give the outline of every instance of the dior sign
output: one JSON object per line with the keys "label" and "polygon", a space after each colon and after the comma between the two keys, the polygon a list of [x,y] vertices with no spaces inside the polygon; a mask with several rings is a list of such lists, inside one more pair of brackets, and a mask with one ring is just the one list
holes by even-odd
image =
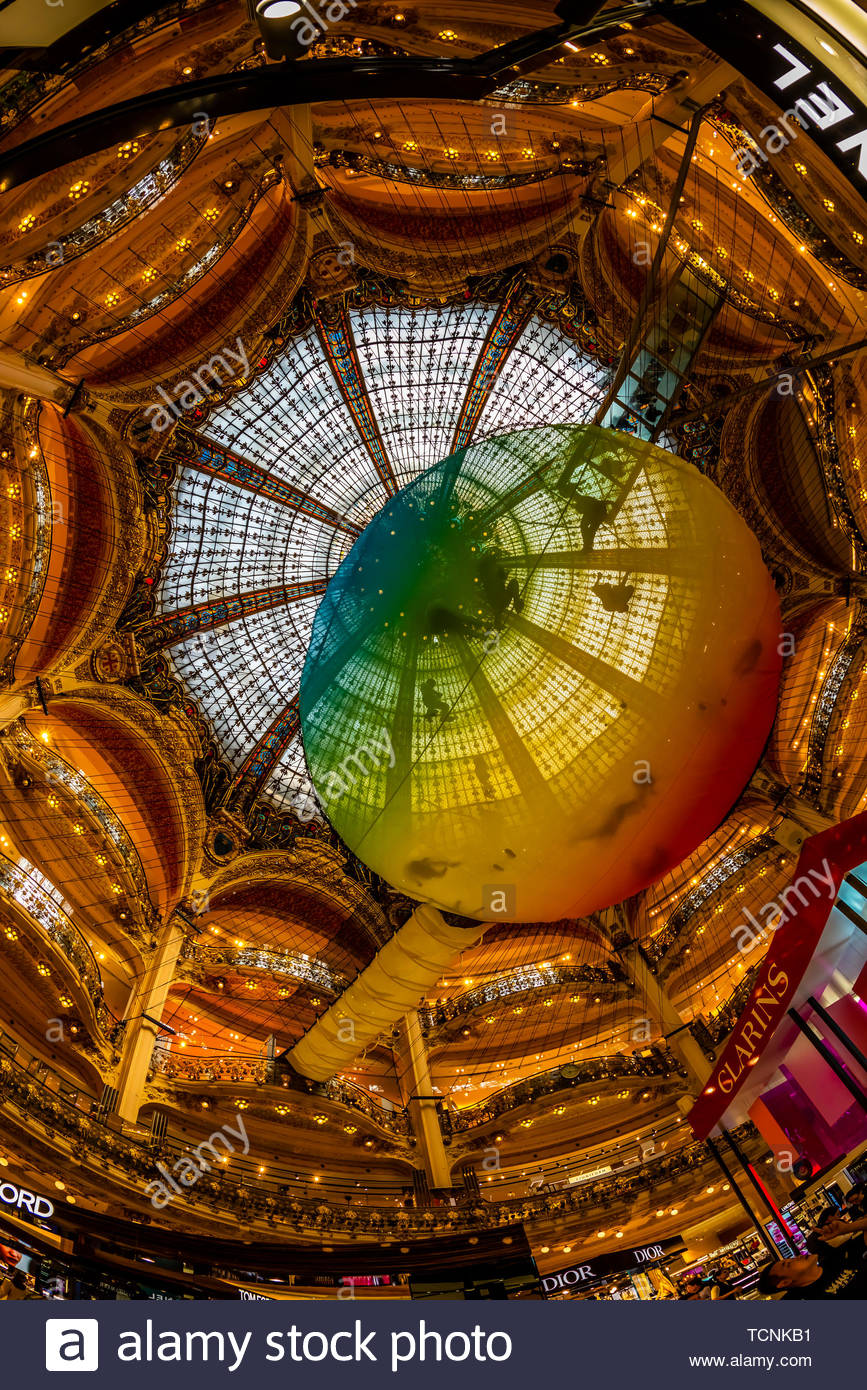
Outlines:
{"label": "dior sign", "polygon": [[591,1259],[564,1270],[555,1272],[542,1278],[542,1292],[547,1295],[564,1289],[583,1285],[613,1274],[634,1270],[655,1262],[684,1247],[680,1236],[662,1242],[625,1250],[612,1252]]}

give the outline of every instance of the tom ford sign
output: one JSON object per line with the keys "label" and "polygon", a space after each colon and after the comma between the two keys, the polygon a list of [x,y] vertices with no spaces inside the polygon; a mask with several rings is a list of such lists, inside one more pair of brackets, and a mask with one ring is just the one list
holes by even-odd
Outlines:
{"label": "tom ford sign", "polygon": [[10,1182],[1,1182],[0,1187],[0,1203],[13,1208],[20,1212],[25,1211],[36,1217],[46,1219],[54,1214],[54,1205],[48,1198],[18,1187]]}
{"label": "tom ford sign", "polygon": [[661,1242],[612,1252],[594,1257],[543,1277],[541,1282],[543,1293],[548,1294],[572,1287],[580,1286],[614,1274],[637,1269],[657,1261],[674,1252],[683,1248],[683,1241],[679,1236]]}

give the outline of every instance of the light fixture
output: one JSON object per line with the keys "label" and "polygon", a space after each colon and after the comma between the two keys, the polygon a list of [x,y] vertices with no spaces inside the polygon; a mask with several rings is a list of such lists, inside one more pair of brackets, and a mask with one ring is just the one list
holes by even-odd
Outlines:
{"label": "light fixture", "polygon": [[299,15],[302,5],[294,0],[261,0],[256,9],[257,15],[271,21],[289,19]]}
{"label": "light fixture", "polygon": [[[313,30],[316,42],[321,35],[307,14],[302,15],[302,5],[296,0],[260,0],[255,9],[256,24],[264,40],[268,57],[272,59],[297,59],[310,49],[310,39],[305,43],[302,37]],[[319,25],[324,29],[324,22],[320,20]],[[303,22],[298,24],[300,16]]]}

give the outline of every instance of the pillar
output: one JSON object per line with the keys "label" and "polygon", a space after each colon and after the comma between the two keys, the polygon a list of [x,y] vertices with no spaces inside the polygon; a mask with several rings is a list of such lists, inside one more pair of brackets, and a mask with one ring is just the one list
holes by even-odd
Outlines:
{"label": "pillar", "polygon": [[37,705],[36,687],[31,685],[12,693],[7,692],[0,696],[0,730],[4,729],[16,721],[23,713]]}
{"label": "pillar", "polygon": [[155,1042],[159,1032],[159,1024],[175,971],[183,940],[182,923],[172,916],[159,930],[154,956],[138,986],[131,996],[126,1016],[124,1035],[116,1083],[118,1093],[117,1112],[123,1119],[133,1122],[137,1120]]}
{"label": "pillar", "polygon": [[409,1115],[411,1124],[423,1159],[429,1186],[433,1189],[451,1186],[450,1167],[441,1132],[436,1099],[433,1094],[428,1059],[418,1012],[414,1010],[403,1017],[398,1026],[399,1038],[394,1050],[397,1076],[401,1097]]}
{"label": "pillar", "polygon": [[691,1034],[689,1027],[671,1001],[662,983],[652,972],[645,956],[637,942],[631,940],[619,946],[619,954],[631,981],[638,992],[646,999],[648,1007],[672,1050],[687,1070],[699,1093],[703,1089],[712,1066]]}
{"label": "pillar", "polygon": [[0,387],[8,389],[18,394],[24,394],[53,402],[61,406],[67,405],[74,396],[76,384],[65,380],[50,369],[30,362],[22,353],[10,348],[4,348],[0,354]]}

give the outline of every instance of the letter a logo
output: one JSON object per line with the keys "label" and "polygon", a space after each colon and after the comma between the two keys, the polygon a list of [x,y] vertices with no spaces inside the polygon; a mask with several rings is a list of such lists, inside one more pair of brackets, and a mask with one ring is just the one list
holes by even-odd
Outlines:
{"label": "letter a logo", "polygon": [[47,1320],[45,1324],[45,1363],[47,1371],[96,1371],[98,1367],[98,1320],[93,1318],[61,1318]]}

